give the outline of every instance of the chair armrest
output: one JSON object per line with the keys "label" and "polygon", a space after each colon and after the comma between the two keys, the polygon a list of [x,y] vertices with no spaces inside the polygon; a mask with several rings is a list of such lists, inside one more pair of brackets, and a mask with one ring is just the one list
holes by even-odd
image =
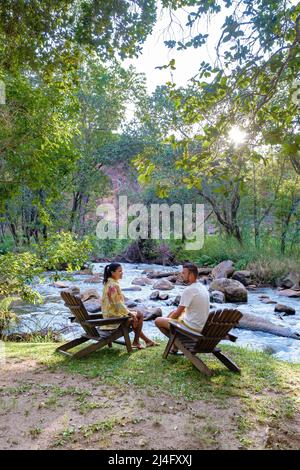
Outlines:
{"label": "chair armrest", "polygon": [[175,331],[185,335],[191,338],[196,340],[202,338],[200,337],[205,337],[200,333],[198,333],[179,323],[174,321],[170,320],[171,329],[172,327],[176,330]]}
{"label": "chair armrest", "polygon": [[224,340],[228,340],[233,342],[237,342],[235,341],[239,338],[238,337],[230,333],[227,333],[226,338],[225,336]]}
{"label": "chair armrest", "polygon": [[[92,320],[101,319],[103,318],[103,315],[101,314],[90,314]],[[74,322],[79,322],[77,321],[75,316],[68,316],[69,320],[73,323]]]}
{"label": "chair armrest", "polygon": [[132,317],[127,316],[129,317],[120,317],[116,318],[116,317],[111,318],[99,319],[93,319],[87,320],[84,322],[81,323],[84,324],[91,326],[100,326],[108,324],[112,324],[123,323]]}

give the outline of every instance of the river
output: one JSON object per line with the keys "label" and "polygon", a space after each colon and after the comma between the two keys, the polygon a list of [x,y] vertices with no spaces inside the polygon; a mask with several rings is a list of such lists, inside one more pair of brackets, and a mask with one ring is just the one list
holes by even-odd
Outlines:
{"label": "river", "polygon": [[[14,311],[19,314],[20,324],[11,331],[30,332],[46,328],[58,331],[63,330],[64,338],[74,338],[81,330],[80,326],[69,322],[70,312],[64,305],[60,295],[60,289],[51,285],[50,277],[52,273],[46,273],[45,282],[32,285],[45,299],[44,303],[39,305],[28,304],[21,302],[14,306]],[[248,304],[213,304],[217,307],[231,307],[238,308],[241,312],[253,314],[267,319],[278,325],[291,327],[300,332],[300,298],[288,298],[278,295],[275,289],[267,288],[259,288],[248,292]],[[281,337],[258,331],[252,331],[240,329],[236,329],[234,333],[239,337],[235,345],[272,353],[276,358],[292,362],[300,362],[300,340]],[[124,291],[125,296],[132,300],[139,299],[138,305],[150,307],[161,307],[164,316],[176,307],[167,305],[167,301],[153,301],[148,298],[153,289],[151,285],[141,287],[141,291]],[[131,281],[136,277],[141,276],[144,269],[149,268],[161,271],[171,269],[159,265],[139,264],[132,264],[122,263],[124,274],[120,283],[122,288],[131,287]],[[272,300],[289,305],[296,310],[296,315],[286,316],[282,319],[274,311],[274,304],[263,304],[258,297],[263,294],[268,295]],[[89,288],[96,288],[101,293],[103,284],[85,283],[89,276],[80,274],[73,274],[73,280],[64,282],[69,286],[76,286],[80,288],[81,292]],[[144,329],[147,335],[158,338],[163,337],[155,326],[153,321],[144,322]],[[176,285],[172,290],[166,291],[172,298],[181,293],[185,286]],[[93,272],[103,272],[104,263],[94,263]],[[170,270],[178,271],[179,267],[175,267]]]}

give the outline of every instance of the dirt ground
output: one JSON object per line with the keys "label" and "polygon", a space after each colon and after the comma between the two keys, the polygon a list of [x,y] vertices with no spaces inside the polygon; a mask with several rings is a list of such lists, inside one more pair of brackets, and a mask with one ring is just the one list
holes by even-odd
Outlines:
{"label": "dirt ground", "polygon": [[[44,367],[32,360],[9,359],[1,370],[0,383],[0,449],[171,449],[245,449],[239,428],[240,405],[237,398],[229,399],[223,404],[200,400],[188,401],[180,397],[176,399],[170,395],[152,392],[144,392],[132,386],[127,385],[119,387],[105,385],[98,379],[88,379],[82,376],[70,374]],[[248,448],[263,449],[267,447],[278,448],[282,443],[289,448],[300,448],[300,427],[299,416],[287,423],[282,423],[282,429],[271,429],[266,425],[258,425],[250,433],[251,444]]]}

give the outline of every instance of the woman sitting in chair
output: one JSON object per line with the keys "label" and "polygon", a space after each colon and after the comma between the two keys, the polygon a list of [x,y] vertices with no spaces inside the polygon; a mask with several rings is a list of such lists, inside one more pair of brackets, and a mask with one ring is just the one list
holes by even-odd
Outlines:
{"label": "woman sitting in chair", "polygon": [[[143,313],[128,309],[125,304],[123,295],[118,281],[123,277],[123,272],[121,264],[117,263],[111,263],[104,268],[104,277],[103,281],[104,285],[102,296],[102,312],[103,318],[121,317],[128,316],[132,318],[132,326],[135,334],[132,347],[136,349],[144,349],[140,342],[140,338],[145,341],[147,347],[155,346],[156,344],[144,334],[142,330],[143,324]],[[104,329],[113,329],[117,327],[117,325],[106,325],[101,327]]]}

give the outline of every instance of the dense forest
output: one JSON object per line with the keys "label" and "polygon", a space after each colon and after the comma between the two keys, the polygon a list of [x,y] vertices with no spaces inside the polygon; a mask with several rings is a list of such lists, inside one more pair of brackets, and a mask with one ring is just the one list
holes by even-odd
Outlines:
{"label": "dense forest", "polygon": [[[66,1],[25,2],[8,1],[1,2],[0,19],[1,30],[0,77],[5,101],[0,107],[1,174],[0,189],[0,228],[1,276],[10,276],[16,282],[13,259],[21,272],[28,259],[28,274],[32,273],[35,257],[44,261],[42,267],[47,269],[82,264],[84,260],[115,256],[125,251],[130,240],[99,240],[95,235],[97,204],[114,196],[109,171],[126,175],[118,193],[128,195],[130,202],[204,203],[206,208],[206,227],[212,227],[201,251],[186,253],[182,242],[175,240],[149,241],[141,246],[143,260],[176,260],[193,259],[210,266],[230,257],[241,268],[251,267],[262,281],[270,282],[292,269],[298,269],[300,228],[299,97],[299,51],[300,29],[299,5],[284,1],[175,1],[163,1],[161,7],[169,10],[171,19],[177,8],[188,7],[186,21],[191,33],[185,42],[173,40],[164,41],[169,50],[201,49],[206,43],[215,17],[225,13],[225,21],[219,33],[215,56],[210,63],[202,62],[198,72],[184,88],[171,81],[158,87],[149,96],[144,75],[123,64],[124,58],[138,55],[156,20],[158,5],[153,1],[104,2]],[[208,31],[204,34],[197,31],[197,23],[204,15],[208,20]],[[160,68],[177,69],[173,59]],[[130,103],[135,114],[129,119],[125,111]],[[2,291],[15,291],[7,286]]]}

